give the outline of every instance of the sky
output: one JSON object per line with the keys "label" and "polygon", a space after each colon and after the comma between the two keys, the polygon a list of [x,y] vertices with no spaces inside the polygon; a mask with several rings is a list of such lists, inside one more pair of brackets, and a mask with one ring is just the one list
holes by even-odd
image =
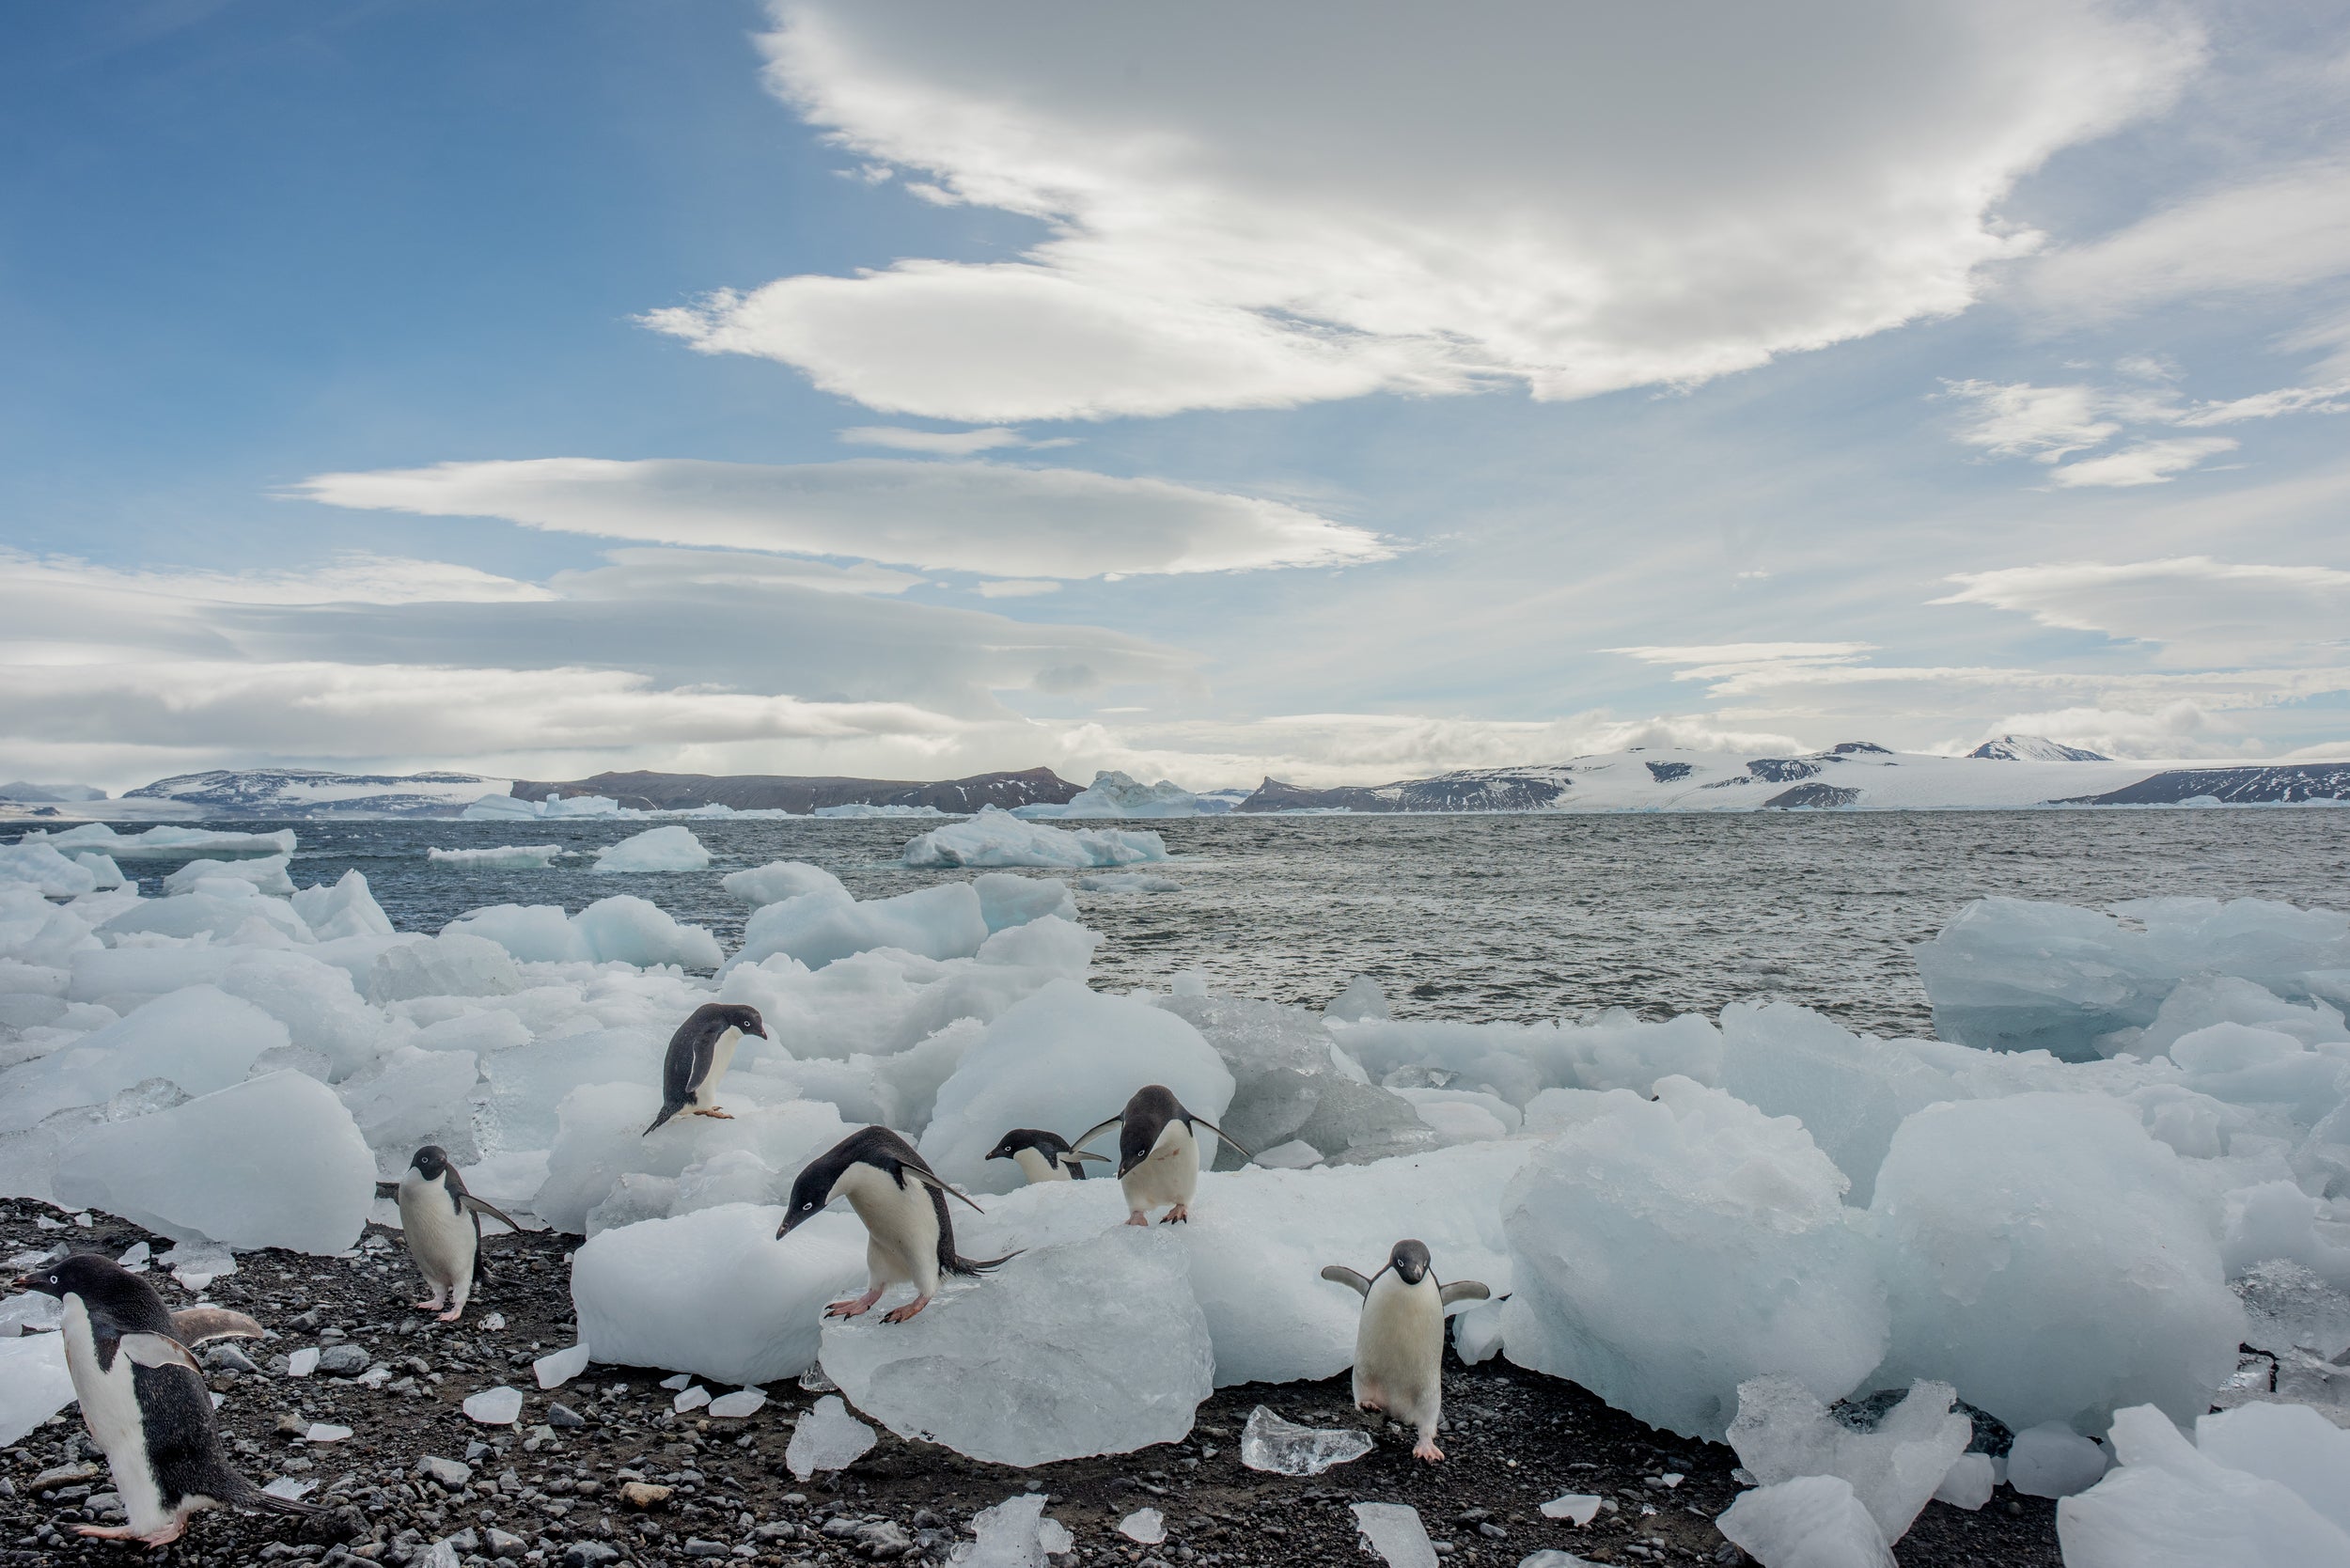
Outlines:
{"label": "sky", "polygon": [[1103,767],[1203,787],[1364,783],[1645,745],[1779,752],[1851,740],[1944,752],[2020,731],[2137,759],[2350,757],[2350,12],[2326,1],[2113,6],[2060,0],[1575,5],[849,3],[130,1],[21,10],[0,84],[0,777],[129,787],[201,768],[286,765],[566,779],[612,767],[929,778],[1043,764],[1082,781]]}

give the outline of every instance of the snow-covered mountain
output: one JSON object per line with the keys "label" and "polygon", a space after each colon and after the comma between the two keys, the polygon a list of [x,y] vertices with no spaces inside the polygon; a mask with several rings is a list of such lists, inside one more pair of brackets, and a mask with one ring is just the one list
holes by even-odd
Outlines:
{"label": "snow-covered mountain", "polygon": [[1998,760],[2069,761],[2103,762],[2113,760],[2093,751],[2068,745],[2043,737],[2008,734],[1985,742],[1969,754],[1972,758]]}
{"label": "snow-covered mountain", "polygon": [[466,804],[485,794],[507,794],[512,781],[468,774],[437,772],[405,776],[368,776],[303,769],[217,770],[163,779],[126,792],[124,799],[179,802],[209,817],[298,818],[330,815],[370,816],[456,816]]}
{"label": "snow-covered mountain", "polygon": [[100,801],[107,798],[106,791],[92,786],[78,784],[38,784],[21,780],[0,784],[0,801],[25,803],[64,803]]}
{"label": "snow-covered mountain", "polygon": [[2062,746],[2063,758],[1978,754],[1963,757],[1895,752],[1871,742],[1846,742],[1824,751],[1783,758],[1642,747],[1537,767],[1470,770],[1371,787],[1302,788],[1269,778],[1235,809],[1246,812],[1339,810],[1364,812],[1463,811],[1657,811],[1856,808],[2004,808],[2044,805],[2283,804],[2350,800],[2350,763],[2247,765],[2114,761]]}

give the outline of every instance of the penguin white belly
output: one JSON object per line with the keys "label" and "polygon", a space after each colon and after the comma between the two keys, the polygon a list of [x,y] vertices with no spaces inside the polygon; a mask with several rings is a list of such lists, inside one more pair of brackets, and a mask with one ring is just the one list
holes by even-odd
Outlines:
{"label": "penguin white belly", "polygon": [[911,1282],[924,1297],[935,1294],[939,1281],[938,1246],[941,1232],[929,1188],[910,1177],[903,1186],[874,1166],[859,1162],[836,1184],[836,1194],[846,1198],[869,1232],[869,1288],[878,1290],[895,1282]]}
{"label": "penguin white belly", "polygon": [[1072,1179],[1068,1170],[1031,1146],[1015,1150],[1012,1158],[1030,1184],[1056,1181],[1068,1181]]}
{"label": "penguin white belly", "polygon": [[471,1283],[478,1240],[472,1216],[458,1210],[443,1182],[426,1180],[413,1167],[401,1176],[398,1200],[406,1243],[421,1275],[429,1284],[448,1289]]}
{"label": "penguin white belly", "polygon": [[1174,1119],[1163,1128],[1149,1155],[1120,1179],[1130,1210],[1139,1212],[1162,1206],[1189,1203],[1197,1190],[1199,1168],[1199,1146],[1186,1122]]}
{"label": "penguin white belly", "polygon": [[144,1420],[136,1398],[133,1359],[118,1347],[111,1370],[100,1371],[94,1334],[86,1308],[79,1295],[69,1294],[65,1298],[62,1325],[68,1366],[86,1426],[107,1460],[117,1493],[121,1497],[130,1528],[142,1534],[154,1534],[168,1527],[175,1515],[164,1506],[161,1489],[148,1454]]}
{"label": "penguin white belly", "polygon": [[743,1035],[740,1027],[728,1027],[714,1043],[710,1066],[707,1074],[689,1095],[693,1104],[705,1108],[715,1105],[718,1086],[728,1072]]}
{"label": "penguin white belly", "polygon": [[1391,1269],[1378,1276],[1365,1299],[1359,1322],[1353,1381],[1356,1403],[1375,1404],[1396,1421],[1418,1428],[1423,1435],[1434,1432],[1439,1416],[1445,1314],[1439,1288],[1431,1274],[1416,1285],[1407,1284]]}

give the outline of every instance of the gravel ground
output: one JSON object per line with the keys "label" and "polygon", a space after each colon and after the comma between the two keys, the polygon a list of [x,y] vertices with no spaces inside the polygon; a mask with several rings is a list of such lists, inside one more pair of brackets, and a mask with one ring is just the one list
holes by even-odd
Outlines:
{"label": "gravel ground", "polygon": [[[1745,1561],[1711,1522],[1737,1495],[1731,1450],[1651,1430],[1573,1385],[1492,1361],[1473,1369],[1447,1359],[1445,1466],[1415,1465],[1402,1435],[1384,1432],[1371,1455],[1317,1478],[1291,1479],[1245,1469],[1238,1455],[1240,1428],[1259,1403],[1307,1425],[1359,1424],[1345,1380],[1219,1389],[1185,1443],[1018,1471],[888,1435],[847,1471],[797,1483],[782,1462],[795,1417],[818,1396],[785,1383],[747,1419],[674,1414],[657,1372],[600,1366],[556,1391],[539,1390],[529,1362],[575,1342],[568,1288],[568,1237],[494,1233],[484,1248],[487,1278],[462,1325],[443,1326],[410,1308],[422,1293],[396,1232],[371,1231],[357,1256],[335,1261],[271,1251],[245,1255],[204,1297],[251,1313],[274,1332],[269,1341],[206,1347],[224,1434],[238,1463],[259,1483],[289,1476],[315,1482],[327,1520],[207,1512],[153,1561],[234,1565],[352,1560],[396,1564],[675,1564],[705,1560],[781,1564],[944,1560],[978,1510],[1038,1489],[1076,1544],[1053,1564],[1272,1565],[1363,1562],[1349,1503],[1399,1502],[1416,1507],[1448,1564],[1507,1568],[1545,1546],[1607,1564]],[[0,1563],[133,1560],[137,1548],[71,1536],[75,1522],[120,1522],[102,1461],[70,1409],[0,1455]],[[2052,1504],[2005,1490],[1978,1514],[1932,1502],[1895,1552],[1904,1568],[2060,1568]],[[0,1200],[0,1257],[68,1246],[118,1255],[135,1243],[170,1244],[102,1215],[78,1225],[36,1203]],[[461,1412],[464,1397],[503,1383],[525,1392],[524,1415],[513,1427],[481,1427]],[[1568,1491],[1599,1494],[1613,1505],[1584,1530],[1540,1515],[1539,1503]],[[1120,1520],[1146,1506],[1165,1514],[1167,1540],[1141,1547],[1116,1532]],[[285,1356],[306,1346],[322,1350],[321,1370],[304,1379],[286,1374]],[[299,1435],[316,1422],[352,1428],[349,1439],[313,1443]],[[150,1276],[174,1308],[194,1299],[160,1269]]]}

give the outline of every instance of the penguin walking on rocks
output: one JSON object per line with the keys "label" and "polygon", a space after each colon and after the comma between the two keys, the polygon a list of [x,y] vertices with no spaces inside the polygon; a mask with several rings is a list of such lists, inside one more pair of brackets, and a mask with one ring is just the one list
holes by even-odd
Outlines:
{"label": "penguin walking on rocks", "polygon": [[979,1213],[979,1205],[936,1176],[911,1144],[887,1127],[870,1126],[853,1134],[805,1168],[794,1181],[778,1240],[838,1199],[846,1199],[868,1231],[869,1289],[863,1296],[828,1305],[825,1317],[854,1318],[868,1312],[893,1283],[912,1283],[916,1298],[884,1314],[884,1322],[901,1324],[923,1310],[936,1294],[943,1273],[977,1277],[993,1270],[1012,1256],[986,1261],[964,1259],[957,1250],[946,1198],[950,1194]]}
{"label": "penguin walking on rocks", "polygon": [[1109,1162],[1107,1156],[1075,1150],[1068,1141],[1051,1131],[1021,1128],[1008,1131],[986,1159],[1012,1159],[1029,1184],[1087,1179],[1082,1161]]}
{"label": "penguin walking on rocks", "polygon": [[1206,1127],[1252,1161],[1255,1155],[1213,1122],[1187,1110],[1167,1087],[1150,1084],[1135,1092],[1122,1112],[1096,1125],[1075,1142],[1078,1149],[1113,1126],[1120,1126],[1118,1173],[1130,1209],[1127,1225],[1148,1225],[1147,1210],[1171,1204],[1161,1223],[1188,1222],[1188,1204],[1197,1191],[1200,1162],[1195,1124]]}
{"label": "penguin walking on rocks", "polygon": [[407,1248],[432,1294],[429,1300],[414,1304],[419,1309],[437,1312],[443,1323],[457,1322],[467,1305],[476,1280],[482,1215],[489,1215],[519,1233],[521,1228],[503,1211],[468,1192],[459,1172],[439,1146],[419,1148],[395,1188]]}
{"label": "penguin walking on rocks", "polygon": [[745,1034],[768,1039],[760,1011],[748,1005],[710,1002],[697,1008],[677,1029],[666,1047],[663,1076],[663,1102],[660,1113],[644,1132],[648,1137],[682,1111],[722,1120],[732,1119],[716,1105],[716,1088],[728,1070],[740,1041]]}
{"label": "penguin walking on rocks", "polygon": [[1323,1278],[1348,1286],[1363,1296],[1353,1374],[1353,1393],[1357,1407],[1380,1412],[1418,1431],[1414,1457],[1434,1464],[1445,1458],[1434,1440],[1441,1408],[1441,1372],[1447,1308],[1457,1302],[1488,1299],[1489,1287],[1473,1279],[1439,1284],[1433,1272],[1430,1251],[1421,1242],[1409,1239],[1396,1243],[1385,1266],[1370,1278],[1344,1265],[1328,1265],[1320,1272]]}
{"label": "penguin walking on rocks", "polygon": [[67,1364],[85,1424],[105,1457],[128,1520],[122,1527],[75,1526],[78,1534],[98,1539],[134,1540],[157,1548],[180,1538],[192,1513],[213,1506],[266,1510],[311,1518],[325,1510],[264,1492],[231,1466],[221,1442],[212,1401],[190,1346],[226,1337],[260,1338],[264,1330],[246,1315],[210,1306],[171,1312],[150,1283],[103,1257],[82,1253],[36,1270],[19,1281],[21,1287],[60,1298]]}

